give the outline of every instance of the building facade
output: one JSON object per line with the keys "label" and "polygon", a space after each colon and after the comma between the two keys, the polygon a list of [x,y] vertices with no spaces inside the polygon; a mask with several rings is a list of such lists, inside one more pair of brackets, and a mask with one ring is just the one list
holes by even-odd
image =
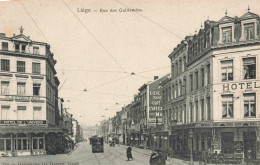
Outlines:
{"label": "building facade", "polygon": [[[186,79],[186,101],[183,102],[182,111],[181,119],[176,123],[172,122],[172,131],[176,136],[176,142],[179,138],[181,146],[173,146],[174,149],[184,151],[187,155],[191,150],[197,159],[201,152],[205,151],[209,153],[219,152],[221,151],[225,154],[240,154],[246,158],[250,150],[254,158],[259,157],[260,152],[259,139],[259,120],[259,77],[259,55],[260,51],[259,38],[260,27],[259,22],[259,16],[249,11],[241,17],[236,17],[232,18],[227,15],[218,21],[205,21],[204,28],[200,29],[199,33],[187,38],[186,44],[188,49],[186,68],[184,75]],[[172,81],[179,81],[173,75]],[[174,68],[172,72],[179,72]],[[177,92],[172,87],[172,92]]]}
{"label": "building facade", "polygon": [[9,37],[2,33],[0,35],[0,51],[1,69],[0,73],[1,91],[0,102],[1,106],[0,141],[0,153],[7,155],[33,155],[44,154],[50,150],[52,145],[51,137],[62,130],[56,126],[55,118],[55,114],[57,110],[57,97],[58,99],[57,88],[59,83],[54,66],[55,66],[56,62],[53,57],[54,56],[50,49],[50,45],[42,42],[33,41],[28,37],[23,34],[23,30],[21,26],[20,30],[20,34]]}

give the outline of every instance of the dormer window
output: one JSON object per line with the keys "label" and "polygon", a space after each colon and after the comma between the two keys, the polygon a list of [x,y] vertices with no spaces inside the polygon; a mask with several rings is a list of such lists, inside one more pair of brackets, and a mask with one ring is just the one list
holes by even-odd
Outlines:
{"label": "dormer window", "polygon": [[39,54],[39,47],[34,46],[33,49],[33,54]]}
{"label": "dormer window", "polygon": [[4,50],[8,51],[8,43],[6,42],[2,42],[2,50]]}
{"label": "dormer window", "polygon": [[22,53],[25,53],[26,45],[22,45]]}
{"label": "dormer window", "polygon": [[255,36],[254,32],[255,34],[254,29],[254,23],[247,23],[249,24],[244,24],[244,34],[245,40],[250,40],[255,38]]}
{"label": "dormer window", "polygon": [[232,27],[224,27],[226,28],[222,28],[222,43],[228,43],[232,42]]}
{"label": "dormer window", "polygon": [[15,45],[15,52],[19,52],[20,45],[17,43]]}

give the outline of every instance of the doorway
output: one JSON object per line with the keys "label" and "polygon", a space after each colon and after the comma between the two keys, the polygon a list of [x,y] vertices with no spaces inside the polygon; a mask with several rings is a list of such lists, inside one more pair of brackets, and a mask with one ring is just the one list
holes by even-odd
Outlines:
{"label": "doorway", "polygon": [[256,159],[256,132],[245,132],[243,133],[244,147],[244,153],[246,158],[247,158],[249,153],[248,151],[250,150],[252,155],[252,158],[255,159]]}

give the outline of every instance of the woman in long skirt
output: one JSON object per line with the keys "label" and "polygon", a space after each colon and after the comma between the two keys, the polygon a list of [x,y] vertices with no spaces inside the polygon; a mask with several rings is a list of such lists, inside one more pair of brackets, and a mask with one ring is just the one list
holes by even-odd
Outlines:
{"label": "woman in long skirt", "polygon": [[128,147],[126,152],[128,161],[129,161],[130,157],[133,161],[132,153],[131,150],[132,150],[130,146]]}

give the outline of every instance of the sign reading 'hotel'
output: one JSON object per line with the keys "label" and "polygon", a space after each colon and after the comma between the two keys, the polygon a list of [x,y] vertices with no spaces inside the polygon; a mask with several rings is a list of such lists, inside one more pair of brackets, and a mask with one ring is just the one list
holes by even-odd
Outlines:
{"label": "sign reading 'hotel'", "polygon": [[240,83],[235,83],[227,84],[223,84],[223,91],[227,91],[240,89],[242,90],[244,89],[249,90],[255,88],[260,88],[259,82],[242,82]]}

